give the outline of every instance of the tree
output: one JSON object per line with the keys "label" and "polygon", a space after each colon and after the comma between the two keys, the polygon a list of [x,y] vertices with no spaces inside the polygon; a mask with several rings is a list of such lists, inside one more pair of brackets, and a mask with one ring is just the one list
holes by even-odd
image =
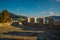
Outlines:
{"label": "tree", "polygon": [[1,17],[2,22],[10,22],[10,16],[8,10],[4,10],[3,12],[2,10],[2,19]]}

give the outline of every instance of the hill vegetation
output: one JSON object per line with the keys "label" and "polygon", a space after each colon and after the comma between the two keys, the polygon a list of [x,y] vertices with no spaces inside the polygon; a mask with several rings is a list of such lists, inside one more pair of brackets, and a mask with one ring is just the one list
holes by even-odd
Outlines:
{"label": "hill vegetation", "polygon": [[1,22],[10,22],[11,21],[10,18],[9,12],[6,10],[5,10],[1,12],[0,21]]}
{"label": "hill vegetation", "polygon": [[19,16],[9,12],[8,10],[2,10],[4,11],[0,12],[0,23],[4,22],[2,23],[6,22],[10,22],[12,20],[10,19],[22,18],[26,18],[26,16],[23,16],[19,15]]}

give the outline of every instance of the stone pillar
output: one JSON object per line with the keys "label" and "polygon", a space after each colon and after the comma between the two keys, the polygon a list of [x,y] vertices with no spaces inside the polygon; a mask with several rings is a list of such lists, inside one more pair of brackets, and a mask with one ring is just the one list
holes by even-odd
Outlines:
{"label": "stone pillar", "polygon": [[37,19],[38,18],[34,17],[34,23],[37,23]]}
{"label": "stone pillar", "polygon": [[30,18],[28,16],[28,23],[30,23]]}
{"label": "stone pillar", "polygon": [[45,24],[45,17],[43,17],[43,24]]}
{"label": "stone pillar", "polygon": [[54,22],[53,18],[49,18],[48,21],[49,25],[52,26]]}
{"label": "stone pillar", "polygon": [[40,18],[40,23],[43,24],[43,18]]}

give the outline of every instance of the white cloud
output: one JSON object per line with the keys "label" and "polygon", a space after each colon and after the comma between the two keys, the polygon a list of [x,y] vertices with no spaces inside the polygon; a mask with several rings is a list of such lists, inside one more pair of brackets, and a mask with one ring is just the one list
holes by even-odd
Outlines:
{"label": "white cloud", "polygon": [[54,15],[54,13],[53,12],[49,12],[49,15]]}
{"label": "white cloud", "polygon": [[50,8],[50,10],[53,10],[55,8]]}
{"label": "white cloud", "polygon": [[60,1],[60,0],[56,0],[56,1]]}
{"label": "white cloud", "polygon": [[42,6],[38,6],[36,7],[40,7]]}
{"label": "white cloud", "polygon": [[21,9],[16,9],[19,10]]}
{"label": "white cloud", "polygon": [[46,11],[42,11],[41,13],[46,13]]}

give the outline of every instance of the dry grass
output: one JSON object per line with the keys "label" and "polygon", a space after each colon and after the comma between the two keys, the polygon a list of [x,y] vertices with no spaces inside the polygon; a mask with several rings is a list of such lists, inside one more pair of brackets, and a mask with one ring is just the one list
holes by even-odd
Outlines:
{"label": "dry grass", "polygon": [[33,36],[32,37],[30,36],[18,36],[8,35],[4,35],[1,33],[10,32],[14,32],[12,31],[21,32],[40,32],[44,33],[44,31],[30,31],[22,30],[21,28],[17,28],[13,26],[5,25],[0,25],[0,38],[9,38],[20,39],[25,39],[32,40],[36,40],[38,38]]}

